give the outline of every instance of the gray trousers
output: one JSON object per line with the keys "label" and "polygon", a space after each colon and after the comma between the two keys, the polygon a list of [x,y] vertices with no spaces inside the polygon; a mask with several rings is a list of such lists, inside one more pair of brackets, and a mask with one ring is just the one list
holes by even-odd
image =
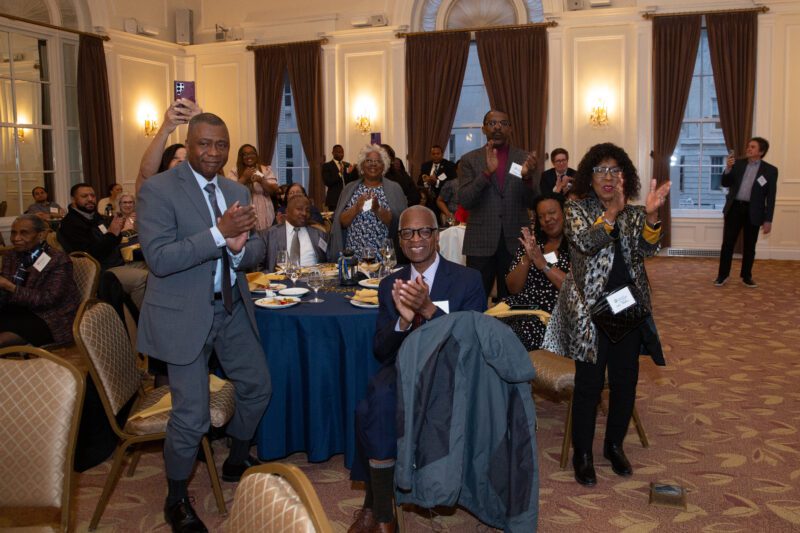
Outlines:
{"label": "gray trousers", "polygon": [[271,397],[271,380],[261,343],[252,328],[238,290],[234,287],[234,304],[232,314],[227,315],[221,300],[215,301],[213,323],[202,351],[195,360],[186,365],[168,364],[169,383],[172,396],[172,411],[167,427],[164,453],[167,478],[175,480],[185,480],[189,478],[194,465],[200,441],[210,427],[208,361],[213,348],[216,352],[220,363],[228,378],[234,384],[236,405],[235,412],[227,428],[228,435],[239,440],[251,440]]}

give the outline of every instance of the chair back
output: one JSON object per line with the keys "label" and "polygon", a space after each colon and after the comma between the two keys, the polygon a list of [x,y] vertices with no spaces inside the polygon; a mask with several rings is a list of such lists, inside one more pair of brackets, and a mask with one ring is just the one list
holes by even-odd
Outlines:
{"label": "chair back", "polygon": [[77,251],[69,253],[73,266],[73,276],[78,287],[81,297],[81,301],[84,302],[96,296],[100,276],[101,268],[99,262],[86,252]]}
{"label": "chair back", "polygon": [[[74,453],[85,388],[84,378],[72,365],[42,349],[25,346],[16,346],[0,350],[0,455],[2,470],[0,477],[0,523],[4,526],[25,527],[48,524],[62,531],[68,531]],[[21,353],[27,357],[11,359],[7,355]]]}
{"label": "chair back", "polygon": [[268,463],[247,469],[237,488],[230,517],[225,526],[225,531],[229,533],[247,533],[255,531],[263,532],[332,533],[332,528],[316,493],[306,475],[297,466],[281,463]]}
{"label": "chair back", "polygon": [[79,307],[73,327],[73,332],[76,343],[89,362],[89,369],[110,422],[117,433],[121,432],[115,418],[118,413],[139,390],[143,376],[136,363],[136,357],[132,350],[124,325],[113,307],[108,304],[92,298]]}

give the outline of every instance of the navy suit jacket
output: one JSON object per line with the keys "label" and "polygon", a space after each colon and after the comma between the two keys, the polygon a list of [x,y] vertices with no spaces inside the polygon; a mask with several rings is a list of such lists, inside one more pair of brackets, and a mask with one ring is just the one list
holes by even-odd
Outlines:
{"label": "navy suit jacket", "polygon": [[[487,300],[479,271],[449,261],[440,256],[440,261],[429,296],[433,302],[449,301],[449,312],[466,311],[470,310],[481,312],[486,310]],[[374,340],[374,353],[377,359],[385,364],[393,362],[404,339],[409,335],[410,331],[402,332],[395,331],[399,315],[395,307],[391,292],[396,279],[410,280],[411,267],[407,264],[399,271],[383,279],[379,286],[379,309]],[[444,311],[438,308],[431,320],[444,315]]]}
{"label": "navy suit jacket", "polygon": [[[749,201],[749,216],[751,225],[760,226],[765,222],[771,222],[773,217],[778,177],[778,168],[762,160],[756,173],[756,179],[753,184]],[[722,175],[721,186],[730,187],[722,213],[727,214],[737,195],[747,166],[748,160],[745,158],[736,160],[730,172]],[[758,183],[758,179],[763,176],[766,181],[763,186]]]}

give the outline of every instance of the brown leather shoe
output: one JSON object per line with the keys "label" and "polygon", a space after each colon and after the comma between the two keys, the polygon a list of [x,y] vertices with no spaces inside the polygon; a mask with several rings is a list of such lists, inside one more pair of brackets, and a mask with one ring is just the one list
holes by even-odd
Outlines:
{"label": "brown leather shoe", "polygon": [[364,507],[356,512],[354,516],[355,520],[348,530],[348,533],[368,533],[372,531],[376,528],[378,523],[376,521],[372,509]]}
{"label": "brown leather shoe", "polygon": [[375,526],[372,531],[376,533],[393,533],[398,529],[396,519],[395,521],[388,523],[381,522],[377,522]]}

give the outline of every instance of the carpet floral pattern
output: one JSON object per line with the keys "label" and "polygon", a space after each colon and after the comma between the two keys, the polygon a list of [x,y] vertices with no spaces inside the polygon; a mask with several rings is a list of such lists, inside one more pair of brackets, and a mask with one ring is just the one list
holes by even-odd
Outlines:
{"label": "carpet floral pattern", "polygon": [[[601,454],[605,417],[599,414],[595,448],[598,485],[590,489],[574,482],[571,469],[559,470],[559,458],[566,405],[536,398],[540,459],[540,511],[538,531],[624,532],[675,531],[718,533],[800,531],[800,301],[800,262],[758,261],[753,269],[758,289],[746,288],[735,275],[721,288],[713,287],[717,260],[696,258],[654,258],[646,264],[654,295],[655,318],[664,344],[668,367],[657,367],[643,357],[637,404],[651,447],[643,449],[632,427],[624,444],[634,468],[633,477],[617,477]],[[144,454],[134,477],[120,480],[97,530],[102,532],[169,531],[163,521],[162,508],[166,490],[161,453],[158,448]],[[351,485],[340,455],[325,463],[309,464],[302,453],[285,459],[301,467],[314,483],[335,531],[344,532],[363,499],[363,491]],[[405,511],[405,531],[484,531],[488,530],[464,510],[446,511],[432,519],[426,511]],[[111,460],[77,477],[76,530],[85,532],[110,466]],[[223,518],[218,515],[205,468],[197,468],[190,486],[199,513],[211,531],[222,531]],[[648,500],[650,482],[676,483],[688,489],[687,510],[649,506]],[[220,441],[213,443],[218,470],[227,453]],[[227,502],[232,504],[235,484],[222,483]]]}

